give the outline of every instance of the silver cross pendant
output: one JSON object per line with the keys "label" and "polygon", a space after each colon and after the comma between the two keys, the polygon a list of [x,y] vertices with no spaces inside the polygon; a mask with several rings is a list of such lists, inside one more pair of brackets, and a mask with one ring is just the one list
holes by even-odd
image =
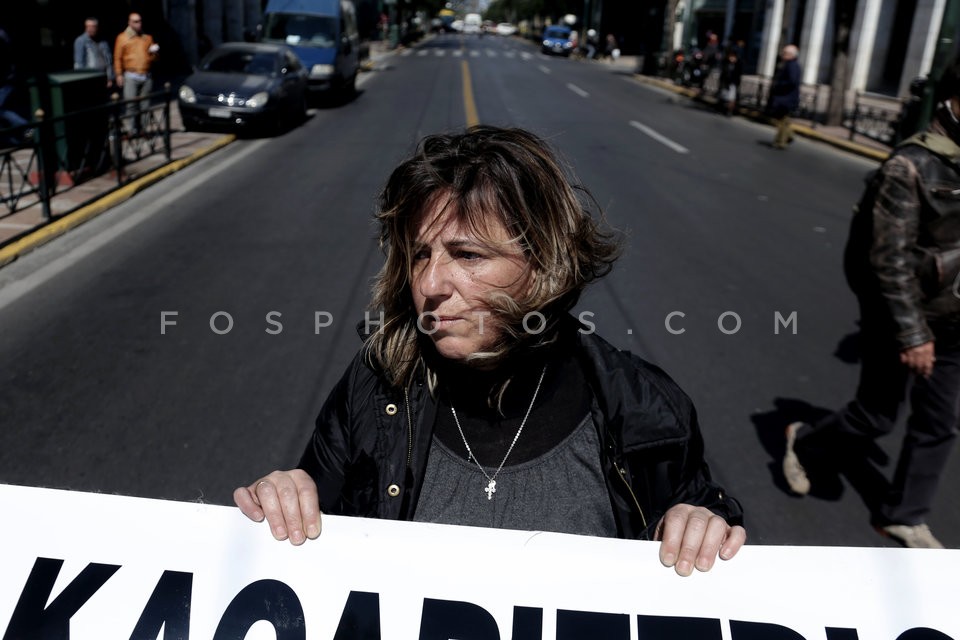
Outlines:
{"label": "silver cross pendant", "polygon": [[487,486],[484,490],[487,494],[488,500],[492,500],[492,496],[496,491],[496,480],[491,479]]}

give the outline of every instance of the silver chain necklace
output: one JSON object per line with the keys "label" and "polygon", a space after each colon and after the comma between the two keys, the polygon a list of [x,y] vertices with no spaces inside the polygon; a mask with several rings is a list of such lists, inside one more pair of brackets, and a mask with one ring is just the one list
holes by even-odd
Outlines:
{"label": "silver chain necklace", "polygon": [[488,500],[492,500],[492,496],[496,491],[496,479],[517,442],[531,412],[533,407],[546,372],[546,366],[544,366],[535,389],[532,399],[524,417],[509,447],[497,469],[492,476],[488,474],[481,464],[477,461],[476,457],[472,452],[459,421],[456,411],[451,400],[451,410],[457,427],[467,451],[468,455],[468,459],[472,459],[488,481],[488,483],[484,490],[486,492]]}

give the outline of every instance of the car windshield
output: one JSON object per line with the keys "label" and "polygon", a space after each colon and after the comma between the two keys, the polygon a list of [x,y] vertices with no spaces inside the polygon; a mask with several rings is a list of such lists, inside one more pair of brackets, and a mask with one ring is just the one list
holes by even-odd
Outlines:
{"label": "car windshield", "polygon": [[569,31],[562,29],[553,29],[547,29],[544,38],[550,38],[565,39],[569,37]]}
{"label": "car windshield", "polygon": [[275,58],[274,53],[232,50],[228,50],[218,54],[214,54],[206,60],[202,68],[207,71],[230,73],[237,73],[257,75],[273,75],[275,68]]}
{"label": "car windshield", "polygon": [[337,23],[334,17],[328,16],[315,16],[278,13],[268,14],[264,30],[264,41],[280,42],[293,46],[330,47],[335,45],[336,28]]}

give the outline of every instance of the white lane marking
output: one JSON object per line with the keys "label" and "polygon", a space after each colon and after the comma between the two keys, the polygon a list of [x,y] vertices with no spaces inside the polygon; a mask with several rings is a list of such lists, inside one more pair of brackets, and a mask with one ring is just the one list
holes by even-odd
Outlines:
{"label": "white lane marking", "polygon": [[504,56],[509,59],[513,59],[516,55],[516,52],[512,51],[508,51],[504,53]]}
{"label": "white lane marking", "polygon": [[550,74],[551,70],[547,67],[543,65],[539,65],[538,67],[542,72],[546,74]]}
{"label": "white lane marking", "polygon": [[418,50],[416,55],[419,57],[423,57],[427,55],[428,55],[429,51],[426,49],[421,49],[419,50]]}
{"label": "white lane marking", "polygon": [[586,91],[582,89],[571,83],[567,83],[566,87],[581,97],[585,98],[589,97],[590,94]]}
{"label": "white lane marking", "polygon": [[435,52],[435,56],[438,57],[444,57],[446,53],[446,50],[440,49],[436,49]]}
{"label": "white lane marking", "polygon": [[526,61],[531,59],[535,56],[534,55],[529,53],[530,52],[521,52],[521,58]]}
{"label": "white lane marking", "polygon": [[[65,271],[170,205],[189,197],[192,191],[202,188],[214,175],[227,171],[234,165],[259,150],[270,139],[263,139],[252,143],[247,147],[225,161],[207,169],[176,187],[164,192],[152,201],[146,200],[141,208],[138,201],[134,211],[127,214],[65,254],[56,258],[42,267],[20,279],[0,284],[0,310]],[[132,205],[132,198],[112,210],[114,214],[119,207]],[[110,216],[109,211],[99,217]],[[88,221],[85,225],[90,225],[92,221]],[[77,237],[76,230],[73,237]]]}
{"label": "white lane marking", "polygon": [[452,51],[452,55],[455,57],[461,57],[463,54],[463,50],[458,50],[460,49]]}
{"label": "white lane marking", "polygon": [[411,49],[406,49],[399,54],[403,57],[409,56],[413,54],[413,50]]}
{"label": "white lane marking", "polygon": [[485,52],[488,57],[495,57],[499,54],[495,51],[490,49],[486,49]]}
{"label": "white lane marking", "polygon": [[689,153],[689,149],[670,139],[650,128],[636,121],[630,121],[629,124],[655,140],[681,154]]}
{"label": "white lane marking", "polygon": [[470,52],[470,56],[473,57],[478,57],[480,56],[480,52],[476,50],[471,50]]}

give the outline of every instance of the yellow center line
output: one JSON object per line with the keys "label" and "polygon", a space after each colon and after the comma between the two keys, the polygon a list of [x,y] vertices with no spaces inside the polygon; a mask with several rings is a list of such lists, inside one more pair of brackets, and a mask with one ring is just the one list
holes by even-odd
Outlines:
{"label": "yellow center line", "polygon": [[466,60],[462,60],[461,63],[463,83],[463,94],[466,124],[468,128],[479,124],[479,120],[473,94],[469,65]]}

